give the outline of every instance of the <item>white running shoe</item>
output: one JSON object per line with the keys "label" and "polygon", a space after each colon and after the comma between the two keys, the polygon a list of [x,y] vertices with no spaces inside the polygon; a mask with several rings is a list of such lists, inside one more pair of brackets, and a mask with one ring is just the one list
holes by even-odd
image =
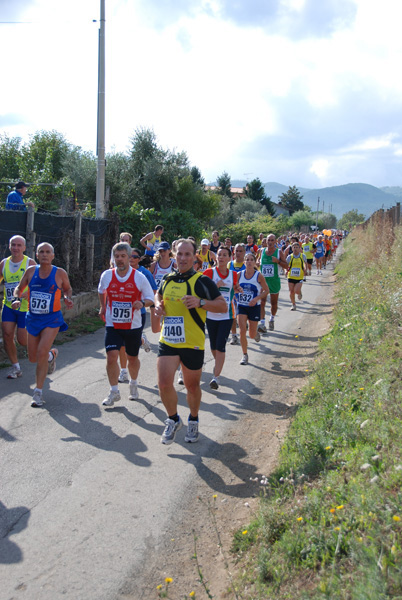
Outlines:
{"label": "white running shoe", "polygon": [[121,369],[120,372],[118,380],[121,383],[127,382],[129,381],[129,377],[128,370],[126,369]]}
{"label": "white running shoe", "polygon": [[151,346],[145,334],[143,332],[142,337],[142,347],[144,350],[147,353],[151,351]]}
{"label": "white running shoe", "polygon": [[110,390],[108,396],[102,403],[103,406],[113,406],[115,402],[116,402],[120,401],[121,397],[119,391],[114,391]]}
{"label": "white running shoe", "polygon": [[267,333],[267,329],[265,325],[260,323],[258,326],[257,331],[261,333]]}
{"label": "white running shoe", "polygon": [[289,309],[292,311],[296,311],[296,304],[293,304],[291,308]]}
{"label": "white running shoe", "polygon": [[270,331],[274,331],[274,320],[270,320],[268,326],[269,324],[269,329]]}
{"label": "white running shoe", "polygon": [[248,354],[244,354],[240,362],[240,365],[247,365],[248,363]]}
{"label": "white running shoe", "polygon": [[302,298],[302,293],[298,294],[298,298],[301,302]]}
{"label": "white running shoe", "polygon": [[230,341],[230,345],[239,345],[239,339],[237,334],[232,334],[231,340]]}
{"label": "white running shoe", "polygon": [[197,421],[190,421],[189,419],[187,427],[187,432],[185,438],[185,442],[190,443],[194,443],[198,441],[199,437],[199,422]]}
{"label": "white running shoe", "polygon": [[254,341],[258,343],[259,341],[260,343],[261,337],[261,336],[259,332],[257,330],[257,332],[254,339],[256,340]]}
{"label": "white running shoe", "polygon": [[9,370],[8,369],[7,378],[10,379],[14,379],[18,378],[22,376],[22,371],[21,369],[16,367],[17,366],[11,366]]}
{"label": "white running shoe", "polygon": [[179,385],[184,385],[183,375],[181,369],[180,369],[178,373],[178,377],[177,382]]}
{"label": "white running shoe", "polygon": [[52,360],[48,362],[48,369],[47,374],[52,374],[56,369],[56,359],[58,355],[58,351],[56,348],[52,348],[50,351],[53,355],[53,356]]}
{"label": "white running shoe", "polygon": [[43,398],[43,396],[41,392],[35,389],[31,403],[31,407],[42,407],[45,402]]}
{"label": "white running shoe", "polygon": [[179,420],[177,422],[172,419],[168,418],[165,421],[165,428],[162,435],[161,440],[160,440],[162,444],[169,445],[173,443],[175,439],[176,433],[183,427],[183,423],[179,416]]}
{"label": "white running shoe", "polygon": [[139,399],[139,395],[137,383],[130,381],[130,389],[129,400],[137,400]]}

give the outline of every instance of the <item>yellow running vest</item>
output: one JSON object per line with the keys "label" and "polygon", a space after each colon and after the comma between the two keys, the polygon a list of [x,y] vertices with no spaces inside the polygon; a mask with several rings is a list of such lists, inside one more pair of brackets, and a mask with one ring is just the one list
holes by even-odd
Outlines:
{"label": "yellow running vest", "polygon": [[[14,299],[13,294],[15,289],[21,280],[28,266],[29,257],[25,256],[19,268],[15,273],[11,273],[9,269],[9,264],[11,260],[11,256],[6,260],[3,268],[4,290],[4,304],[11,309],[12,307],[12,303]],[[20,312],[24,312],[28,311],[28,301],[25,299],[21,299]]]}
{"label": "yellow running vest", "polygon": [[196,296],[195,289],[195,284],[198,278],[202,276],[202,273],[196,273],[189,278],[182,282],[174,281],[181,276],[176,273],[173,273],[168,275],[164,282],[162,289],[162,293],[166,315],[163,319],[161,329],[160,342],[172,347],[204,350],[205,340],[205,323],[207,314],[206,310],[197,308],[189,310],[185,307],[181,299],[184,295],[191,295]]}

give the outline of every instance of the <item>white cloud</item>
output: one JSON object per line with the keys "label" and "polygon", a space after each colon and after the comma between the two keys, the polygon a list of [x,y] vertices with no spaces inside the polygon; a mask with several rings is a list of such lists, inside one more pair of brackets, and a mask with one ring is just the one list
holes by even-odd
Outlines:
{"label": "white cloud", "polygon": [[312,164],[310,168],[310,172],[316,175],[320,179],[324,179],[327,175],[329,167],[329,161],[325,159],[316,159]]}
{"label": "white cloud", "polygon": [[[130,136],[139,125],[153,128],[163,146],[186,151],[208,180],[225,170],[235,179],[250,171],[264,181],[276,180],[308,187],[322,181],[347,184],[347,177],[379,185],[397,185],[400,181],[402,81],[398,76],[402,42],[399,32],[399,0],[384,0],[380,12],[374,0],[280,0],[231,3],[226,0],[193,0],[190,9],[186,0],[116,0],[106,4],[106,147],[125,151]],[[9,82],[8,93],[2,95],[0,120],[8,134],[25,136],[40,129],[57,129],[73,143],[95,151],[97,91],[97,45],[99,10],[99,0],[72,0],[66,5],[48,0],[15,4],[18,20],[31,21],[31,25],[1,25],[0,47],[3,57],[3,81]],[[14,83],[21,74],[25,85],[16,90]]]}

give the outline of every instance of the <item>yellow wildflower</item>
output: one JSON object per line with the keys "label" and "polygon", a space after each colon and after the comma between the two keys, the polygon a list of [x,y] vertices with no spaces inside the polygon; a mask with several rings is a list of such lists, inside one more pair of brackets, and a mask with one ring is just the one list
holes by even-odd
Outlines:
{"label": "yellow wildflower", "polygon": [[195,597],[195,591],[191,591],[189,595],[191,597]]}
{"label": "yellow wildflower", "polygon": [[156,588],[157,590],[161,590],[162,589],[162,585],[160,583]]}
{"label": "yellow wildflower", "polygon": [[393,518],[394,521],[399,522],[401,520],[399,516],[398,515],[394,515]]}
{"label": "yellow wildflower", "polygon": [[325,450],[327,450],[331,449],[331,446],[327,446],[326,448],[325,446]]}
{"label": "yellow wildflower", "polygon": [[331,508],[329,512],[331,513],[335,513],[335,509],[333,508]]}
{"label": "yellow wildflower", "polygon": [[242,535],[246,535],[248,532],[248,530],[244,530],[243,532],[242,530]]}
{"label": "yellow wildflower", "polygon": [[165,579],[165,583],[167,583],[168,584],[173,582],[173,579],[170,577],[166,577]]}
{"label": "yellow wildflower", "polygon": [[300,518],[296,518],[298,519],[296,520],[300,522],[304,520],[303,519],[302,517],[298,517]]}
{"label": "yellow wildflower", "polygon": [[213,499],[216,499],[217,498],[217,494],[214,494],[213,497]]}
{"label": "yellow wildflower", "polygon": [[341,506],[337,506],[336,509],[338,510],[342,510],[344,507],[344,505],[339,505]]}
{"label": "yellow wildflower", "polygon": [[335,527],[334,530],[336,531],[340,531],[340,527]]}

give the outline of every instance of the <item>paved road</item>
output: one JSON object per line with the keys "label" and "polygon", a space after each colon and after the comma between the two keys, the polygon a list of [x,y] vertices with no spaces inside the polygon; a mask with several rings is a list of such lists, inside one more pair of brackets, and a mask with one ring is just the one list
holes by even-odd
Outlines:
{"label": "paved road", "polygon": [[[225,436],[246,414],[272,411],[284,406],[285,400],[278,392],[302,373],[292,368],[286,369],[286,362],[304,355],[307,361],[312,355],[307,320],[332,311],[322,300],[330,283],[331,267],[322,277],[312,276],[303,289],[304,300],[297,312],[291,312],[286,285],[283,281],[275,332],[250,345],[248,366],[239,366],[241,347],[228,346],[227,359],[220,389],[213,393],[208,386],[212,369],[212,357],[208,350],[203,378],[203,400],[200,418],[201,441],[194,445],[184,444],[184,427],[177,437],[177,442],[167,448],[159,443],[165,415],[156,387],[156,358],[157,336],[149,334],[154,353],[141,353],[142,364],[139,379],[140,401],[128,402],[128,384],[121,384],[122,400],[114,409],[105,409],[100,405],[108,390],[102,330],[61,346],[56,371],[46,382],[44,409],[31,409],[30,402],[35,367],[23,361],[23,378],[8,381],[0,370],[0,455],[0,600],[23,599],[57,600],[63,598],[75,600],[109,600],[117,597],[129,582],[135,598],[135,576],[140,573],[148,556],[170,532],[170,525],[194,493],[201,478],[208,481],[217,494],[229,488],[208,466],[208,459],[219,455],[225,462]],[[248,460],[240,443],[236,449],[242,469]],[[180,394],[181,414],[186,421],[188,412],[182,390]],[[300,335],[296,348],[295,333]],[[253,474],[251,459],[248,473]],[[230,467],[236,476],[233,460]]]}

